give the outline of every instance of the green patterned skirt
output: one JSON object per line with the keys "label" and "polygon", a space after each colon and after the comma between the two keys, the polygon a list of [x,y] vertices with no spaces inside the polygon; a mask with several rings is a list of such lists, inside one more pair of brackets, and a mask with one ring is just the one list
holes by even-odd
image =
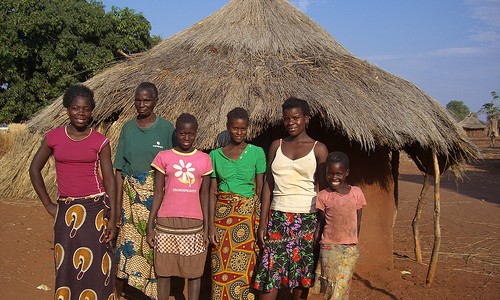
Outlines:
{"label": "green patterned skirt", "polygon": [[128,284],[140,290],[152,299],[157,299],[157,282],[153,265],[153,249],[148,244],[146,240],[146,229],[153,198],[153,193],[154,171],[134,176],[126,176],[124,179],[123,190],[122,221],[123,225],[120,229],[117,240],[117,253],[118,267],[117,278],[126,279]]}

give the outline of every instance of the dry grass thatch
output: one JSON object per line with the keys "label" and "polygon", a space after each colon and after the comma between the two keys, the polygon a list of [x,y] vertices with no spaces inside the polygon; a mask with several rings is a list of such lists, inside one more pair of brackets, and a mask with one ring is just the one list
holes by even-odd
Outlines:
{"label": "dry grass thatch", "polygon": [[[173,121],[182,112],[191,112],[198,118],[200,125],[197,147],[207,149],[216,146],[216,137],[225,127],[225,114],[236,106],[244,107],[251,112],[251,138],[256,136],[270,126],[280,121],[282,100],[293,95],[309,101],[313,114],[321,117],[326,127],[338,129],[350,139],[358,142],[367,150],[386,145],[392,149],[414,149],[414,153],[437,151],[441,160],[452,166],[479,155],[477,149],[468,142],[463,131],[458,127],[443,107],[411,83],[355,57],[328,34],[325,30],[284,0],[233,0],[212,15],[165,40],[154,48],[107,69],[86,82],[95,92],[98,103],[93,115],[96,123],[115,145],[121,125],[136,114],[133,105],[133,91],[141,81],[151,81],[158,86],[161,100],[156,110],[159,115]],[[65,123],[67,119],[60,98],[39,113],[27,124],[31,132],[40,133]],[[9,166],[9,176],[2,175],[0,181],[19,173],[26,173],[26,161],[7,162],[3,160],[0,164]],[[38,142],[19,151],[25,159]]]}
{"label": "dry grass thatch", "polygon": [[481,122],[475,114],[471,112],[465,118],[459,122],[458,121],[458,125],[465,129],[486,129],[487,126]]}
{"label": "dry grass thatch", "polygon": [[11,147],[13,143],[14,137],[25,133],[26,131],[26,126],[23,124],[17,124],[13,123],[8,125],[8,131],[2,132],[0,132],[0,158],[8,152],[8,151]]}

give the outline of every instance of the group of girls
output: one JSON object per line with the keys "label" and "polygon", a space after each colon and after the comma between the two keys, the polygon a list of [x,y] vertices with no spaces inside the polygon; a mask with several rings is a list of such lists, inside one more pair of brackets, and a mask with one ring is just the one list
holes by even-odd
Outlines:
{"label": "group of girls", "polygon": [[[48,131],[30,166],[30,173],[35,190],[48,212],[54,217],[56,278],[55,299],[118,299],[125,284],[133,286],[152,299],[169,299],[172,276],[187,278],[189,299],[198,299],[208,248],[211,252],[212,299],[275,299],[280,292],[296,299],[306,299],[309,288],[313,286],[317,259],[315,248],[324,227],[317,224],[329,224],[327,205],[317,206],[316,199],[318,188],[329,187],[328,193],[349,194],[355,189],[345,184],[349,163],[341,160],[341,180],[333,166],[338,160],[327,162],[328,152],[325,145],[309,137],[306,131],[310,118],[310,110],[306,101],[291,97],[283,103],[283,124],[289,136],[272,142],[266,159],[263,149],[245,141],[250,120],[247,111],[237,107],[227,114],[227,131],[230,137],[228,144],[207,154],[194,148],[198,125],[196,118],[188,113],[181,113],[174,125],[153,113],[159,94],[154,84],[144,82],[137,87],[133,100],[138,116],[123,125],[113,165],[108,139],[90,127],[91,113],[95,106],[93,91],[82,85],[71,86],[64,95],[63,104],[67,111],[70,124]],[[46,190],[41,172],[51,154],[55,157],[59,199],[53,204]],[[357,229],[364,199],[356,196]],[[317,270],[318,276],[326,278],[322,268]],[[115,248],[110,244],[118,230]]]}

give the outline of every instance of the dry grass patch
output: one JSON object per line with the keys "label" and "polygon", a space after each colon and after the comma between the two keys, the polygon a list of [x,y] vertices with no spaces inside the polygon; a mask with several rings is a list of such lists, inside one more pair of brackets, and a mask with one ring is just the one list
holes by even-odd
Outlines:
{"label": "dry grass patch", "polygon": [[12,145],[15,136],[22,133],[27,129],[26,125],[22,124],[9,124],[9,130],[6,132],[0,132],[0,157],[2,157],[8,152]]}

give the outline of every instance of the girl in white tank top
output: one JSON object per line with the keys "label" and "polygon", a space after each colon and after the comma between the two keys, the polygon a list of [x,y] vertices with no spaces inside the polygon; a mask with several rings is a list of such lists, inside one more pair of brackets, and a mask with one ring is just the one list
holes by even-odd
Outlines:
{"label": "girl in white tank top", "polygon": [[316,170],[316,159],[314,151],[317,141],[313,145],[313,146],[307,155],[296,159],[291,159],[283,154],[281,144],[282,140],[280,138],[280,145],[276,152],[275,157],[271,165],[272,174],[274,179],[273,199],[271,203],[271,209],[285,212],[304,213],[309,213],[316,212],[315,202],[316,202],[315,174]]}
{"label": "girl in white tank top", "polygon": [[263,252],[258,265],[254,288],[260,291],[259,300],[275,300],[280,289],[293,289],[293,299],[307,299],[308,289],[313,285],[315,259],[313,254],[316,239],[317,221],[315,204],[316,192],[315,178],[318,172],[323,175],[318,178],[324,178],[324,165],[328,152],[325,145],[312,139],[307,135],[306,130],[310,117],[310,110],[306,101],[295,98],[288,98],[283,105],[283,123],[289,136],[281,140],[275,140],[271,145],[268,158],[268,168],[262,194],[261,217],[258,232],[258,243]]}

